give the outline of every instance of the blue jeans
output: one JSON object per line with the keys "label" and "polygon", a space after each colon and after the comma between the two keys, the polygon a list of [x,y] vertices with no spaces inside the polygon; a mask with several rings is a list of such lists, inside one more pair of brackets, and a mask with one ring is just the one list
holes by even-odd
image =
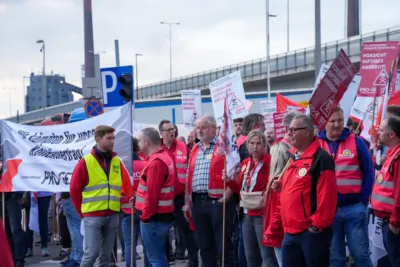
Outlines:
{"label": "blue jeans", "polygon": [[172,222],[149,221],[145,223],[140,221],[140,227],[143,245],[146,252],[145,254],[147,257],[148,261],[152,267],[167,267],[168,265],[166,246],[167,241],[169,237],[169,233],[172,226]]}
{"label": "blue jeans", "polygon": [[80,231],[81,223],[81,218],[80,216],[73,206],[71,198],[66,199],[62,199],[63,211],[67,222],[68,230],[69,230],[72,244],[72,250],[70,255],[70,259],[75,260],[73,261],[81,262],[83,255],[83,238]]}
{"label": "blue jeans", "polygon": [[[24,263],[24,261],[26,250],[26,235],[22,228],[21,223],[22,219],[21,208],[19,203],[20,197],[15,193],[4,193],[7,194],[11,194],[11,196],[6,199],[5,204],[6,211],[5,222],[6,230],[13,256],[16,263]],[[0,200],[0,216],[2,216],[2,203]],[[3,240],[0,242],[8,242]]]}
{"label": "blue jeans", "polygon": [[278,263],[276,259],[275,252],[273,247],[267,247],[262,245],[263,233],[263,216],[249,216],[245,214],[243,218],[242,223],[243,238],[245,247],[245,251],[247,262],[247,266],[252,267],[259,267],[262,262],[264,266],[273,267],[278,267]]}
{"label": "blue jeans", "polygon": [[322,230],[320,233],[311,233],[307,229],[297,234],[291,234],[285,233],[282,245],[282,267],[330,267],[329,259],[330,257],[330,247],[333,233],[333,229],[331,227]]}
{"label": "blue jeans", "polygon": [[367,207],[361,203],[352,205],[338,207],[335,218],[334,225],[334,232],[332,241],[330,263],[330,267],[346,267],[346,260],[345,237],[346,237],[348,249],[354,261],[354,267],[373,267],[369,252],[368,221]]}
{"label": "blue jeans", "polygon": [[238,250],[238,255],[239,267],[247,267],[247,260],[245,254],[245,250],[243,236],[243,228],[242,221],[239,221],[239,233]]}
{"label": "blue jeans", "polygon": [[391,231],[389,227],[389,223],[387,220],[383,225],[382,229],[384,245],[391,263],[391,266],[400,266],[400,235],[394,235]]}
{"label": "blue jeans", "polygon": [[276,258],[278,262],[279,267],[282,267],[282,249],[280,248],[274,248]]}
{"label": "blue jeans", "polygon": [[[223,214],[223,204],[214,199],[209,198],[208,194],[199,194],[193,193],[193,199],[192,214],[202,261],[203,267],[213,267],[218,266],[217,262],[222,260]],[[225,266],[233,266],[233,245],[232,241],[233,223],[232,225],[233,217],[233,213],[235,202],[230,201],[224,205],[226,205],[225,223]]]}
{"label": "blue jeans", "polygon": [[[125,265],[126,267],[130,267],[131,265],[131,247],[132,243],[131,238],[131,222],[132,220],[131,215],[127,215],[129,216],[124,216],[122,220],[122,229],[125,247],[125,252],[124,250],[125,258]],[[133,258],[133,262],[134,260],[133,266],[136,267],[136,252],[137,242],[139,237],[140,231],[140,222],[139,218],[137,214],[135,214],[134,217],[134,243]],[[145,251],[142,252],[145,254]]]}

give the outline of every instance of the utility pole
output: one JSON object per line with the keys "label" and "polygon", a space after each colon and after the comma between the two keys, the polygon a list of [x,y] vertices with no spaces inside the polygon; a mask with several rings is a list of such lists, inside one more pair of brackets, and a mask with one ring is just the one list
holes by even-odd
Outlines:
{"label": "utility pole", "polygon": [[266,40],[267,60],[267,86],[268,96],[268,100],[271,100],[271,94],[270,75],[270,17],[278,17],[275,15],[271,15],[269,9],[269,0],[266,0]]}
{"label": "utility pole", "polygon": [[139,86],[138,81],[138,64],[137,57],[139,56],[143,56],[143,54],[135,54],[135,69],[136,85],[136,100],[140,99],[139,98],[138,93]]}
{"label": "utility pole", "polygon": [[116,66],[119,67],[120,65],[119,47],[119,42],[116,38],[116,40],[114,40],[115,48],[115,54]]}
{"label": "utility pole", "polygon": [[314,60],[315,76],[314,80],[316,80],[318,76],[321,65],[321,5],[320,0],[315,0],[315,41]]}
{"label": "utility pole", "polygon": [[178,23],[161,22],[159,23],[161,24],[165,24],[169,25],[169,35],[170,51],[170,80],[172,80],[172,25],[180,25],[179,21]]}
{"label": "utility pole", "polygon": [[43,68],[42,85],[42,98],[43,108],[44,110],[47,106],[47,80],[45,72],[45,41],[41,40],[37,40],[38,45],[39,44],[42,44],[42,46],[40,50],[43,54]]}

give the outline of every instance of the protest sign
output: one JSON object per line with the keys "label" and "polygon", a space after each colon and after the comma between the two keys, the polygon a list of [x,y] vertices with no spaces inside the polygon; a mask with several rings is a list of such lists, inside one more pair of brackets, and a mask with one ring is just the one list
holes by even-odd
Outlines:
{"label": "protest sign", "polygon": [[195,125],[196,120],[202,116],[202,103],[201,94],[200,90],[182,90],[181,92],[182,104],[182,112],[183,122],[186,128],[193,128]]}
{"label": "protest sign", "polygon": [[63,192],[69,191],[69,186],[73,170],[80,159],[91,152],[92,148],[95,144],[94,129],[99,125],[107,125],[115,128],[115,140],[114,149],[131,175],[132,175],[132,140],[131,136],[132,128],[130,109],[129,103],[104,114],[82,121],[72,123],[49,126],[33,126],[18,124],[2,120],[0,124],[2,134],[1,139],[4,167],[0,188],[1,192],[18,191],[40,191]]}
{"label": "protest sign", "polygon": [[310,114],[314,124],[321,132],[324,129],[326,124],[340,101],[347,88],[353,79],[356,73],[356,69],[355,68],[343,50],[342,48],[338,55],[329,68],[328,71],[321,81],[314,93],[310,101]]}
{"label": "protest sign", "polygon": [[289,111],[285,111],[281,112],[277,112],[273,113],[273,121],[274,125],[275,139],[279,141],[280,140],[285,136],[286,132],[286,131],[285,127],[283,123],[283,119],[284,115]]}
{"label": "protest sign", "polygon": [[213,107],[214,112],[214,116],[217,120],[217,124],[220,125],[223,119],[224,109],[224,101],[228,92],[228,109],[231,115],[231,118],[234,119],[247,116],[248,112],[242,79],[240,74],[240,70],[232,73],[209,84]]}
{"label": "protest sign", "polygon": [[[398,58],[400,41],[389,41],[387,42],[362,42],[362,50],[360,58],[360,76],[363,77],[358,92],[358,96],[370,97],[381,96],[384,94],[386,86],[388,82],[391,69],[392,60]],[[389,91],[389,95],[392,95],[395,89],[396,81],[397,66],[395,66],[394,73]]]}
{"label": "protest sign", "polygon": [[277,109],[275,103],[272,101],[268,100],[266,101],[262,101],[260,102],[261,108],[261,113],[264,117],[264,121],[266,129],[267,128],[273,128],[274,126],[273,113],[277,111]]}

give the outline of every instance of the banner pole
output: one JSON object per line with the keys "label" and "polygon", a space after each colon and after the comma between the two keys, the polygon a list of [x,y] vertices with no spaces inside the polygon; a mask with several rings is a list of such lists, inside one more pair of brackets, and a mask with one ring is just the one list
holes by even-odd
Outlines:
{"label": "banner pole", "polygon": [[[136,263],[136,258],[134,257],[136,252],[135,246],[134,233],[135,229],[134,224],[134,216],[135,218],[134,211],[134,205],[132,205],[131,212],[131,246],[130,250],[131,258],[130,256],[131,262],[130,267],[133,267],[134,265],[134,258]],[[133,128],[134,130],[133,119],[134,115],[133,114],[134,111],[133,106],[134,102],[134,98],[132,98],[132,100],[130,104],[130,116],[131,130],[131,134],[133,138]],[[134,168],[133,158],[131,159],[132,165],[132,176],[134,180]],[[133,141],[131,141],[131,153],[133,153]],[[135,191],[133,194],[134,198],[135,196]],[[132,187],[134,183],[134,181],[133,180],[133,182]]]}
{"label": "banner pole", "polygon": [[[226,198],[225,200],[226,194],[226,179],[224,179],[224,186],[223,203],[223,211],[222,234],[222,261],[220,266],[224,267],[225,265],[225,229],[226,205]],[[227,160],[225,156],[225,170],[227,173]]]}
{"label": "banner pole", "polygon": [[6,209],[5,204],[5,192],[2,192],[2,219],[4,230],[5,228],[5,218],[6,220],[5,216],[6,217],[5,207]]}
{"label": "banner pole", "polygon": [[135,250],[134,237],[134,208],[132,205],[131,212],[131,244],[130,252],[131,254],[131,260],[130,267],[133,267],[134,265],[134,259],[137,260],[134,257]]}

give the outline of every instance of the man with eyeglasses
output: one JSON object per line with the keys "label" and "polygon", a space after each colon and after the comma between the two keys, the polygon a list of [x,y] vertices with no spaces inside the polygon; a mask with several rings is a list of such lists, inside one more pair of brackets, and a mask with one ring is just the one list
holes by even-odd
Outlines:
{"label": "man with eyeglasses", "polygon": [[243,133],[236,139],[237,146],[239,150],[240,160],[241,162],[245,159],[249,157],[249,153],[248,153],[246,145],[247,136],[251,130],[259,130],[264,133],[265,129],[264,116],[260,114],[256,113],[251,113],[244,118],[242,124]]}
{"label": "man with eyeglasses", "polygon": [[176,140],[176,129],[173,123],[168,120],[162,120],[159,124],[159,130],[161,137],[161,146],[169,155],[174,162],[176,173],[177,174],[174,186],[175,196],[174,200],[175,220],[175,225],[177,232],[178,244],[176,250],[175,260],[179,262],[185,262],[185,251],[187,246],[189,260],[189,266],[191,267],[198,266],[198,249],[195,237],[195,232],[190,229],[189,224],[186,220],[182,211],[182,209],[185,204],[185,189],[187,178],[187,173],[190,150],[189,149],[184,142]]}
{"label": "man with eyeglasses", "polygon": [[282,251],[283,267],[329,267],[329,259],[332,230],[336,208],[336,183],[333,160],[327,152],[321,148],[318,141],[314,136],[312,120],[306,115],[301,114],[294,117],[288,129],[288,136],[292,146],[290,150],[292,155],[288,167],[284,173],[280,182],[282,186],[280,198],[280,215],[284,230],[284,238],[282,244]]}
{"label": "man with eyeglasses", "polygon": [[345,251],[346,239],[348,248],[356,266],[373,267],[369,253],[369,241],[367,228],[368,220],[367,208],[372,191],[374,179],[374,167],[371,156],[365,143],[361,138],[351,133],[349,129],[344,127],[344,119],[343,110],[338,106],[328,121],[325,131],[320,132],[318,136],[320,140],[321,147],[327,151],[335,161],[335,171],[337,187],[337,210],[334,225],[334,233],[332,241],[330,267],[342,267],[346,265],[346,255]]}

